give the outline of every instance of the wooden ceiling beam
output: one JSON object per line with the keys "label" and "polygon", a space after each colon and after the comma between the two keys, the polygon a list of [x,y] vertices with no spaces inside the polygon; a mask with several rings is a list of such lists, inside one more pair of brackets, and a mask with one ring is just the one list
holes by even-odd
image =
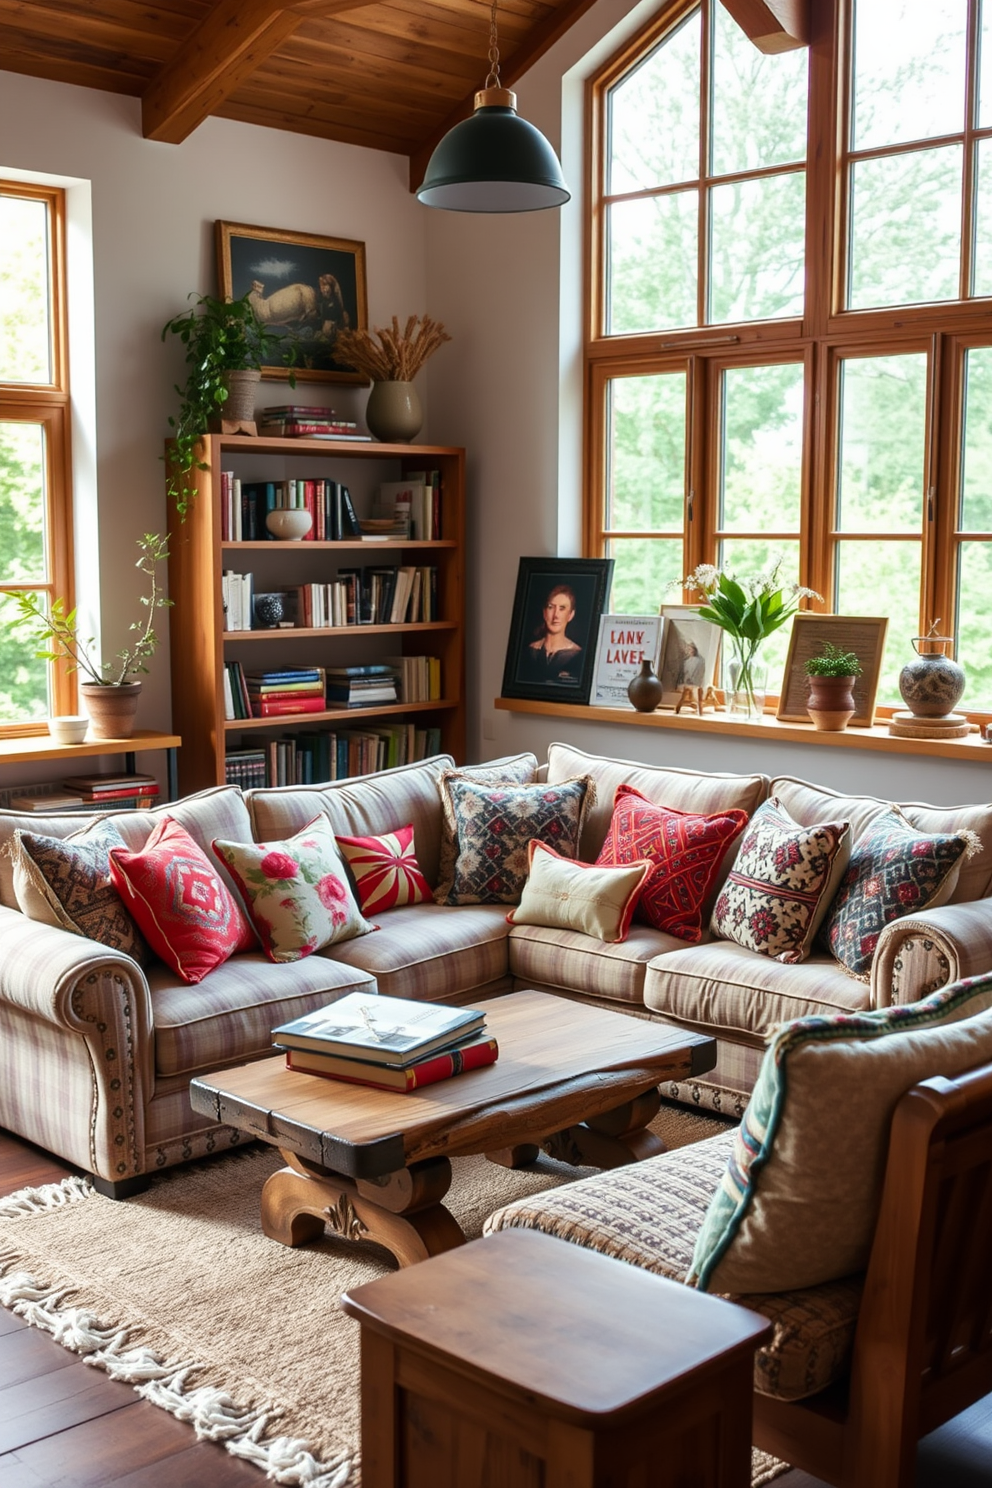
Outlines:
{"label": "wooden ceiling beam", "polygon": [[142,96],[142,125],[144,138],[180,144],[203,120],[216,111],[277,47],[307,19],[327,17],[368,4],[370,0],[220,0],[147,88]]}
{"label": "wooden ceiling beam", "polygon": [[[543,56],[582,16],[596,0],[566,0],[529,32],[524,42],[504,61],[501,57],[500,78],[502,86],[509,87]],[[448,131],[473,113],[475,90],[466,95],[434,132],[410,153],[410,192],[415,192],[423,180],[432,151]],[[480,38],[479,89],[487,70],[488,31]]]}
{"label": "wooden ceiling beam", "polygon": [[724,0],[724,6],[758,50],[768,55],[808,46],[810,38],[810,0]]}

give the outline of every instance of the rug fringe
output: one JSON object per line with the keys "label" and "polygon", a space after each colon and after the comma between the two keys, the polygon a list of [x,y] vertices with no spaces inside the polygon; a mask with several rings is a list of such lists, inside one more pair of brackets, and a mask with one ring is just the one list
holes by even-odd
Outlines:
{"label": "rug fringe", "polygon": [[57,1183],[43,1186],[38,1188],[26,1187],[0,1199],[0,1218],[18,1219],[34,1213],[39,1213],[63,1207],[67,1204],[79,1202],[91,1196],[94,1191],[89,1180],[74,1176]]}
{"label": "rug fringe", "polygon": [[[127,1348],[128,1328],[102,1327],[95,1315],[87,1309],[62,1305],[72,1287],[44,1287],[26,1271],[17,1269],[17,1256],[8,1250],[0,1250],[0,1303],[24,1318],[27,1323],[51,1334],[60,1345],[80,1355],[84,1363],[103,1369],[111,1378],[134,1385],[137,1394],[194,1427],[197,1438],[221,1442],[231,1454],[249,1460],[276,1483],[311,1488],[343,1488],[351,1476],[354,1459],[348,1455],[325,1463],[313,1456],[304,1440],[281,1435],[265,1440],[265,1432],[281,1413],[271,1405],[259,1408],[239,1407],[226,1392],[213,1386],[188,1387],[189,1377],[204,1367],[193,1361],[164,1360],[148,1347]],[[79,1179],[41,1189],[24,1189],[1,1203],[0,1217],[20,1217],[77,1202],[94,1191]]]}

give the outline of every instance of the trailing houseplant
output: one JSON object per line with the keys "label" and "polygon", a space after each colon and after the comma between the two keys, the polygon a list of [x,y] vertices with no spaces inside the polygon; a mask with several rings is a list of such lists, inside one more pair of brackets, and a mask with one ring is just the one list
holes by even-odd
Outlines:
{"label": "trailing houseplant", "polygon": [[[80,687],[97,738],[125,738],[130,736],[141,686],[138,676],[148,671],[147,663],[159,643],[155,628],[155,612],[173,603],[162,592],[157,566],[168,557],[168,538],[158,534],[144,534],[138,541],[140,556],[135,565],[148,578],[148,592],[139,598],[146,614],[128,627],[136,635],[132,643],[122,648],[111,661],[101,662],[93,657],[94,638],[79,635],[76,609],[67,611],[64,600],[57,597],[47,609],[36,592],[13,592],[18,611],[14,625],[33,624],[38,657],[52,662],[63,661],[83,678]],[[112,719],[105,726],[101,718]]]}
{"label": "trailing houseplant", "polygon": [[[206,295],[190,294],[194,304],[187,311],[170,319],[162,329],[161,340],[174,333],[183,342],[188,370],[186,384],[174,386],[181,399],[178,416],[168,418],[174,441],[167,461],[167,491],[183,518],[196,491],[189,472],[208,469],[199,444],[213,420],[221,417],[230,397],[230,374],[253,373],[255,382],[259,381],[262,367],[278,356],[289,367],[295,359],[295,347],[284,348],[280,334],[264,325],[259,319],[248,295],[229,301]],[[295,376],[289,375],[290,386],[295,386]]]}
{"label": "trailing houseplant", "polygon": [[809,683],[807,709],[816,729],[823,731],[843,731],[856,710],[852,688],[855,681],[862,673],[863,667],[856,653],[843,650],[826,641],[818,654],[805,660],[805,670]]}

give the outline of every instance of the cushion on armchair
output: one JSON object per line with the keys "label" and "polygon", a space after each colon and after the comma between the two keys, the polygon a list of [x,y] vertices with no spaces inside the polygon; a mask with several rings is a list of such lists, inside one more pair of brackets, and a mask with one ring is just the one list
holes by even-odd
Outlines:
{"label": "cushion on armchair", "polygon": [[901,1096],[918,1081],[938,1075],[951,1077],[992,1058],[992,973],[959,981],[921,1001],[877,1011],[797,1020],[780,1028],[769,1045],[729,1159],[698,1236],[688,1279],[703,1289],[723,1293],[778,1292],[822,1284],[864,1270],[868,1260],[882,1187],[892,1113]]}

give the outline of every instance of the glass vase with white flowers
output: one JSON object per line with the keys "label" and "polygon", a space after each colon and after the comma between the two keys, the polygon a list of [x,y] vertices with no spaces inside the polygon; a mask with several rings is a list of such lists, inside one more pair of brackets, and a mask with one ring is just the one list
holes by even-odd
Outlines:
{"label": "glass vase with white flowers", "polygon": [[779,557],[767,572],[756,575],[739,576],[710,564],[701,564],[682,581],[684,589],[705,595],[700,617],[720,627],[730,638],[734,656],[729,666],[734,702],[731,709],[750,719],[759,718],[763,711],[763,690],[756,685],[758,651],[763,642],[793,617],[804,598],[822,599],[816,591],[801,585],[783,583],[780,577],[783,558]]}

